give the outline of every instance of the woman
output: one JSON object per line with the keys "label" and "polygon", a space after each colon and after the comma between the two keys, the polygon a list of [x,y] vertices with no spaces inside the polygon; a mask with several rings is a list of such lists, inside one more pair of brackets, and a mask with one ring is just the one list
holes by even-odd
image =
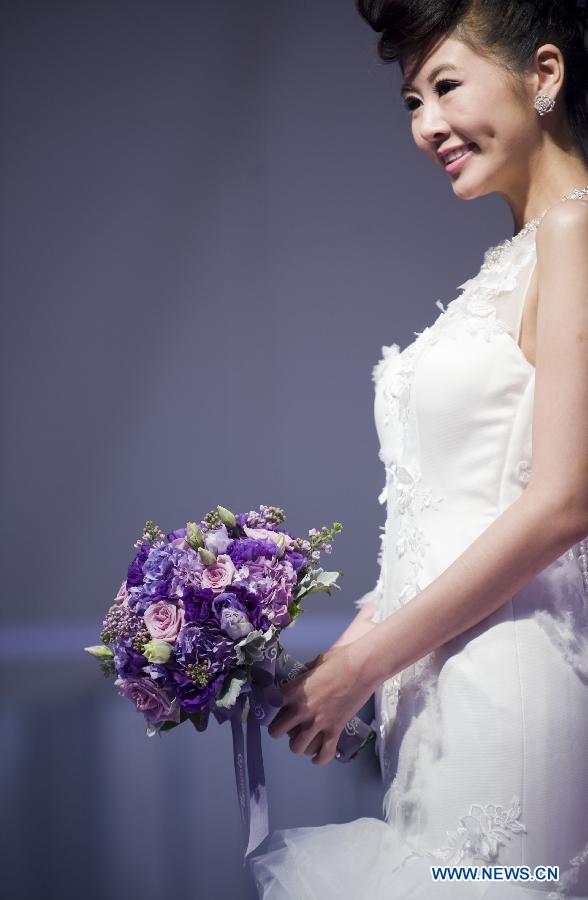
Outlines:
{"label": "woman", "polygon": [[[408,347],[386,346],[374,370],[376,423],[387,479],[380,500],[388,506],[377,586],[358,601],[359,615],[339,640],[285,690],[285,702],[268,730],[275,739],[289,733],[291,749],[322,765],[332,761],[343,725],[375,691],[377,744],[385,790],[383,818],[273,832],[263,852],[249,858],[263,900],[346,900],[450,897],[491,898],[588,897],[588,500],[588,158],[586,154],[588,59],[582,31],[582,8],[578,3],[507,0],[469,2],[357,0],[360,13],[381,36],[381,59],[399,60],[405,81],[402,91],[417,148],[446,170],[457,198],[471,199],[498,191],[512,209],[515,235],[487,251],[479,273],[460,286],[462,291]],[[477,866],[478,880],[433,881],[433,865]],[[482,866],[499,866],[503,881],[483,880]],[[529,867],[511,881],[504,867]],[[542,872],[538,866],[559,866],[559,872]]]}

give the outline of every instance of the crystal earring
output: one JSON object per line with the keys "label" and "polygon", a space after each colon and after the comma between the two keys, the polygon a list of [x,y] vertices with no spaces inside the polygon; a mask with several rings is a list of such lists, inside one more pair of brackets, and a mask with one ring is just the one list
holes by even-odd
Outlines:
{"label": "crystal earring", "polygon": [[542,94],[538,94],[534,101],[534,106],[538,112],[540,116],[542,116],[552,111],[555,106],[555,100],[546,95]]}

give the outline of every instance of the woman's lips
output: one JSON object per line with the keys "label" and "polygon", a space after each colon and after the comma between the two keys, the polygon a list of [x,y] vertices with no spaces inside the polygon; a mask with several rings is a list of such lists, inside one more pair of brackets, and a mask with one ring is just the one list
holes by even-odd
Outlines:
{"label": "woman's lips", "polygon": [[473,143],[469,145],[469,149],[463,155],[444,166],[446,172],[451,174],[460,169],[465,165],[472,155],[477,146]]}

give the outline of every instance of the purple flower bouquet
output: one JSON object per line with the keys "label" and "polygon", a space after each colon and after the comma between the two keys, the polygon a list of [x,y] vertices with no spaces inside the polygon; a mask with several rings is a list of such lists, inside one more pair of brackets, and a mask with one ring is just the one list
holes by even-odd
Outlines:
{"label": "purple flower bouquet", "polygon": [[[331,529],[310,529],[308,539],[297,538],[278,526],[286,520],[282,509],[262,505],[257,511],[236,515],[220,505],[197,524],[189,521],[186,527],[164,534],[149,520],[142,536],[135,544],[136,555],[102,625],[101,645],[83,648],[99,660],[104,675],[114,678],[120,694],[131,700],[147,721],[147,735],[155,735],[189,720],[199,732],[206,729],[211,712],[218,722],[231,721],[235,770],[241,817],[247,843],[245,859],[268,834],[268,814],[259,726],[269,724],[284,701],[279,686],[301,675],[309,667],[290,657],[277,638],[303,611],[299,603],[310,594],[340,587],[335,581],[342,572],[326,572],[318,565],[322,551],[330,553],[332,536],[343,529],[337,521]],[[338,742],[336,758],[344,762],[354,758],[376,733],[356,715],[345,727]]]}

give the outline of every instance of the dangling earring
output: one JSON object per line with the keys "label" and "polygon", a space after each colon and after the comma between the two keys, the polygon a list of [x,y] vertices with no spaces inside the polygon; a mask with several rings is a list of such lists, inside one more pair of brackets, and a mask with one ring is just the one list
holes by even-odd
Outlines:
{"label": "dangling earring", "polygon": [[552,111],[555,106],[555,100],[546,95],[542,94],[538,94],[534,101],[534,106],[538,112],[540,116],[542,116]]}

